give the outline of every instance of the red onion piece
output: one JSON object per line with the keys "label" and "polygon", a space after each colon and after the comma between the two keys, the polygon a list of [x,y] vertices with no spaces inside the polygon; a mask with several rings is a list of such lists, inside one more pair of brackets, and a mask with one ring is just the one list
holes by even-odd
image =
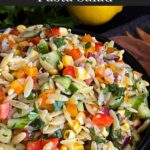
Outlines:
{"label": "red onion piece", "polygon": [[122,148],[126,147],[131,141],[131,136],[126,136],[123,140]]}
{"label": "red onion piece", "polygon": [[102,112],[105,114],[109,115],[109,111],[108,107],[104,106],[102,108]]}
{"label": "red onion piece", "polygon": [[86,79],[85,81],[87,85],[90,85],[93,80],[92,78],[88,78],[90,79]]}
{"label": "red onion piece", "polygon": [[96,59],[99,65],[103,64],[104,62],[104,61],[102,56],[98,56]]}
{"label": "red onion piece", "polygon": [[86,55],[87,58],[94,57],[95,59],[95,54],[93,53],[88,52],[87,57]]}

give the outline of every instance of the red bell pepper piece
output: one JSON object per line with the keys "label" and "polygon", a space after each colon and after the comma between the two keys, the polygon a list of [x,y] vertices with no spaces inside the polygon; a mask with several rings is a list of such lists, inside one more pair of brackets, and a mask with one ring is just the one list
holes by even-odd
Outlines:
{"label": "red bell pepper piece", "polygon": [[41,145],[41,140],[39,140],[37,141],[28,142],[27,144],[27,150],[42,150]]}
{"label": "red bell pepper piece", "polygon": [[59,142],[59,138],[52,138],[45,140],[41,140],[30,142],[27,143],[27,150],[43,150],[43,148],[47,143],[52,142],[53,144],[52,150],[56,150],[57,146]]}
{"label": "red bell pepper piece", "polygon": [[63,75],[69,75],[73,77],[75,76],[75,71],[73,66],[67,66],[63,71]]}
{"label": "red bell pepper piece", "polygon": [[113,117],[110,116],[106,114],[98,113],[92,118],[92,122],[99,127],[109,127],[111,125],[113,121]]}
{"label": "red bell pepper piece", "polygon": [[35,45],[37,45],[40,41],[41,40],[40,36],[38,36],[29,41],[30,42],[34,44]]}
{"label": "red bell pepper piece", "polygon": [[98,52],[100,52],[102,47],[104,46],[104,44],[100,42],[96,42],[98,43],[95,43],[95,50]]}
{"label": "red bell pepper piece", "polygon": [[4,120],[7,119],[8,116],[10,111],[10,107],[11,107],[9,103],[3,103],[5,104],[1,104],[0,107],[0,120]]}
{"label": "red bell pepper piece", "polygon": [[53,28],[49,28],[45,29],[45,35],[49,37],[52,36],[59,36],[60,34],[60,28],[59,27],[55,27]]}

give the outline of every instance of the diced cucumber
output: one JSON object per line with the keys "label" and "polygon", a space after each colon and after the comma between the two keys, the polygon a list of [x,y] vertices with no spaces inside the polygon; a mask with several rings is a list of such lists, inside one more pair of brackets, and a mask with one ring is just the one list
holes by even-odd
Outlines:
{"label": "diced cucumber", "polygon": [[57,65],[60,59],[61,59],[61,55],[60,52],[56,51],[51,51],[53,52],[50,52],[46,54],[40,56],[40,63],[43,67],[45,69],[48,71],[51,69],[54,69],[55,68],[56,70],[57,66]]}
{"label": "diced cucumber", "polygon": [[47,82],[43,84],[41,90],[44,91],[51,89],[50,88],[49,83]]}
{"label": "diced cucumber", "polygon": [[57,100],[54,104],[54,110],[56,111],[60,111],[62,108],[64,104],[64,102],[58,101]]}
{"label": "diced cucumber", "polygon": [[37,46],[39,53],[45,54],[49,52],[48,43],[44,40],[40,40],[40,41],[37,45]]}
{"label": "diced cucumber", "polygon": [[123,97],[121,96],[120,98],[113,100],[112,99],[109,103],[110,108],[115,109],[117,109],[123,102]]}
{"label": "diced cucumber", "polygon": [[12,131],[10,129],[6,128],[6,126],[1,123],[0,124],[0,142],[5,143],[9,143],[11,139],[12,135]]}
{"label": "diced cucumber", "polygon": [[58,83],[62,86],[67,90],[68,90],[71,84],[71,79],[68,77],[62,76],[60,77],[59,75],[57,78],[56,76],[53,80]]}
{"label": "diced cucumber", "polygon": [[136,88],[138,89],[139,93],[143,93],[141,94],[146,93],[148,92],[146,87],[147,85],[146,86],[147,81],[146,83],[145,81],[141,79],[141,81],[140,79],[137,83],[136,81]]}
{"label": "diced cucumber", "polygon": [[19,118],[13,119],[9,119],[7,123],[8,128],[13,129],[21,129],[25,127],[27,125],[35,120],[38,116],[38,114],[34,112],[30,112],[28,116],[26,117]]}
{"label": "diced cucumber", "polygon": [[69,88],[69,89],[71,92],[73,94],[83,87],[83,86],[80,85],[74,82],[72,82]]}
{"label": "diced cucumber", "polygon": [[22,117],[24,118],[10,119],[9,119],[7,124],[8,128],[13,129],[21,129],[25,127],[29,122],[29,118],[27,117]]}
{"label": "diced cucumber", "polygon": [[44,124],[45,124],[41,119],[39,116],[29,124],[31,126],[35,129],[33,130],[38,130],[42,128],[43,128]]}
{"label": "diced cucumber", "polygon": [[79,112],[80,111],[84,111],[84,107],[83,102],[79,102],[77,106]]}
{"label": "diced cucumber", "polygon": [[144,103],[143,103],[139,106],[138,110],[138,114],[137,115],[142,119],[149,119],[150,117],[150,110],[146,104]]}
{"label": "diced cucumber", "polygon": [[130,103],[131,101],[132,107],[132,108],[137,109],[139,108],[140,104],[144,102],[144,98],[141,96],[135,96],[129,99]]}

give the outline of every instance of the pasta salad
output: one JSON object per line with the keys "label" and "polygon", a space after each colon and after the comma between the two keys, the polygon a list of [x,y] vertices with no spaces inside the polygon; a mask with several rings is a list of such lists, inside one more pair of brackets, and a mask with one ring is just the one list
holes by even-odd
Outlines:
{"label": "pasta salad", "polygon": [[140,133],[148,127],[150,122],[150,110],[148,106],[148,97],[149,93],[147,89],[149,83],[142,79],[142,74],[132,69],[128,64],[123,61],[124,50],[119,50],[114,46],[114,42],[110,41],[103,43],[99,41],[94,37],[88,34],[82,35],[73,34],[70,29],[59,27],[51,27],[48,25],[38,25],[27,27],[20,25],[15,28],[9,28],[0,34],[0,149],[3,150],[79,150],[134,150],[141,139]]}

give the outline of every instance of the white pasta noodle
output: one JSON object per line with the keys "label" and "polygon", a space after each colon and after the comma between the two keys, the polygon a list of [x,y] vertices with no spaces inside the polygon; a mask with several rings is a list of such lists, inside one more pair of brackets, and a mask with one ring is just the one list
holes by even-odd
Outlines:
{"label": "white pasta noodle", "polygon": [[96,142],[92,141],[91,146],[91,150],[97,150],[97,146]]}
{"label": "white pasta noodle", "polygon": [[56,125],[57,126],[63,124],[65,122],[65,118],[62,114],[61,116],[58,116],[52,119],[50,123],[52,125]]}
{"label": "white pasta noodle", "polygon": [[24,140],[25,136],[26,138],[26,133],[25,132],[21,132],[21,133],[13,137],[12,142],[13,144],[17,144]]}
{"label": "white pasta noodle", "polygon": [[51,125],[50,127],[49,125],[45,127],[42,129],[43,134],[50,134],[51,135],[52,134],[60,128],[61,127],[53,126]]}
{"label": "white pasta noodle", "polygon": [[66,107],[64,105],[63,109],[64,115],[67,121],[70,122],[72,121],[70,114],[68,113]]}
{"label": "white pasta noodle", "polygon": [[6,144],[0,143],[0,147],[4,149],[2,150],[16,150],[13,146]]}
{"label": "white pasta noodle", "polygon": [[24,90],[24,97],[27,98],[30,94],[33,88],[33,81],[32,77],[28,76],[30,77],[27,77],[27,78],[25,82],[26,82]]}
{"label": "white pasta noodle", "polygon": [[10,104],[15,107],[21,109],[28,109],[30,107],[28,105],[19,101],[15,100],[10,100]]}
{"label": "white pasta noodle", "polygon": [[26,148],[24,144],[20,143],[18,144],[16,144],[16,150],[25,150]]}
{"label": "white pasta noodle", "polygon": [[12,58],[13,57],[13,53],[9,53],[11,54],[6,55],[1,62],[1,68],[7,67],[6,66]]}
{"label": "white pasta noodle", "polygon": [[61,140],[61,142],[59,143],[66,145],[73,143],[74,143],[78,140],[75,138],[73,139]]}
{"label": "white pasta noodle", "polygon": [[4,78],[8,81],[12,81],[14,78],[11,74],[5,71],[3,71],[2,74]]}
{"label": "white pasta noodle", "polygon": [[44,144],[43,150],[52,150],[53,148],[53,144],[54,143],[51,142],[47,143],[45,146]]}

